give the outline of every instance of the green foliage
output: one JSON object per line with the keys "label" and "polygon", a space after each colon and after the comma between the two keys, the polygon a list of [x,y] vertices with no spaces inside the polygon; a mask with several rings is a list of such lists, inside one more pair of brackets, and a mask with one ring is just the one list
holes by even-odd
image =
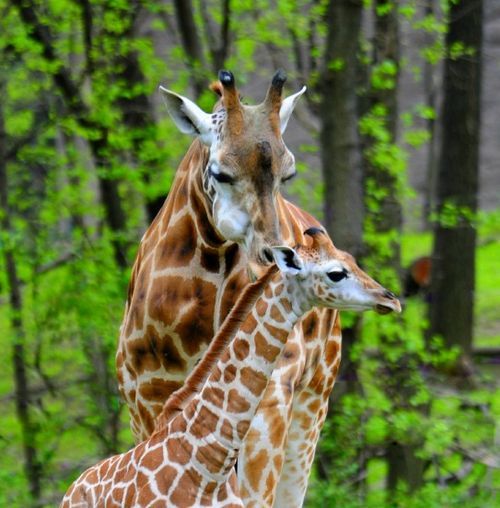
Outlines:
{"label": "green foliage", "polygon": [[431,215],[431,220],[438,223],[445,228],[454,228],[462,224],[473,224],[477,221],[477,217],[468,206],[462,206],[457,204],[450,200],[448,200],[442,204],[440,210]]}
{"label": "green foliage", "polygon": [[336,58],[328,63],[328,69],[331,70],[336,71],[340,71],[344,69],[345,67],[345,62],[340,58]]}
{"label": "green foliage", "polygon": [[[493,372],[485,366],[478,374],[476,388],[464,391],[456,388],[445,378],[428,369],[452,364],[459,351],[446,349],[442,340],[435,338],[428,344],[423,337],[425,307],[423,302],[408,300],[402,316],[404,323],[386,323],[387,317],[365,314],[361,340],[351,351],[351,359],[357,363],[360,379],[357,391],[333,403],[320,442],[319,454],[330,458],[328,482],[321,478],[317,464],[308,498],[307,507],[347,506],[378,507],[385,506],[412,507],[429,506],[439,508],[443,506],[497,507],[497,494],[500,483],[500,476],[495,468],[489,468],[483,463],[498,456],[498,446],[495,439],[500,411],[500,392],[492,378]],[[498,294],[497,270],[492,266],[500,253],[500,230],[498,226],[498,211],[482,215],[477,270],[478,317],[481,327],[476,323],[477,344],[495,345],[495,336],[486,338],[490,328],[497,326]],[[390,501],[387,497],[384,481],[386,476],[385,461],[372,457],[365,463],[366,457],[381,455],[387,444],[396,438],[407,445],[418,444],[417,456],[425,465],[424,484],[418,491],[411,494],[402,486]],[[402,237],[402,256],[405,263],[429,252],[431,237],[425,234],[407,234]],[[397,379],[396,393],[390,392],[392,381],[383,377],[390,372],[380,368],[381,363],[396,366],[409,354],[418,356],[419,370],[405,370],[405,380]],[[405,394],[405,387],[412,387],[412,395],[405,401],[397,398]],[[454,476],[465,473],[459,481],[450,481]],[[355,455],[359,445],[363,455]],[[380,341],[382,336],[389,336],[389,340]],[[396,339],[401,333],[402,341]]]}
{"label": "green foliage", "polygon": [[[377,316],[367,313],[358,327],[361,331],[358,341],[349,348],[351,368],[356,370],[357,382],[338,400],[333,403],[321,439],[318,453],[321,457],[316,467],[306,505],[311,507],[336,506],[390,507],[494,506],[499,484],[495,469],[499,464],[488,462],[489,450],[494,447],[493,455],[499,456],[495,436],[498,420],[496,403],[499,392],[486,369],[477,374],[475,387],[464,391],[452,385],[444,372],[456,363],[460,352],[457,348],[447,348],[439,337],[425,338],[427,306],[422,302],[408,300],[401,316]],[[385,219],[393,201],[401,202],[411,194],[406,181],[406,165],[409,155],[401,143],[395,143],[391,127],[391,112],[384,103],[375,101],[360,121],[359,128],[365,139],[365,158],[371,170],[365,180],[365,203],[367,211],[363,236],[370,253],[363,261],[363,268],[386,287],[396,290],[399,286],[398,259],[402,241],[402,256],[405,265],[420,255],[429,255],[431,248],[430,236],[402,236],[398,226]],[[497,213],[474,217],[466,207],[448,203],[437,218],[443,224],[452,226],[463,220],[474,224],[484,236],[496,240],[478,250],[478,291],[484,291],[489,284],[481,274],[499,271],[487,262],[499,250]],[[398,10],[411,23],[414,30],[424,31],[435,38],[422,51],[423,58],[434,65],[444,57],[443,38],[446,24],[431,14],[419,19],[414,2]],[[390,462],[387,455],[394,442],[405,452],[406,461],[412,458],[417,478],[419,466],[423,472],[421,483],[412,493],[402,480],[393,493],[386,486]],[[419,105],[401,115],[403,130],[402,142],[413,150],[428,142],[430,134],[421,121],[434,121],[437,113],[427,106]],[[370,84],[377,98],[395,88],[399,67],[389,60],[370,67]],[[498,309],[498,299],[494,295],[492,308]],[[458,56],[465,54],[465,48],[457,47]],[[499,286],[492,274],[491,288]],[[486,263],[482,263],[482,252],[486,254]],[[377,11],[377,15],[388,15],[385,11]],[[486,300],[477,299],[486,306]]]}
{"label": "green foliage", "polygon": [[390,60],[385,60],[380,63],[372,66],[371,73],[371,85],[374,89],[381,90],[392,90],[395,86],[398,73],[398,69],[396,63]]}
{"label": "green foliage", "polygon": [[[114,262],[113,242],[120,238],[128,247],[129,263],[147,224],[145,203],[166,195],[190,140],[180,135],[161,108],[143,122],[126,123],[143,97],[147,97],[139,116],[144,120],[150,100],[159,105],[154,92],[160,82],[186,95],[193,76],[210,76],[210,49],[199,2],[195,3],[195,20],[202,36],[204,61],[186,65],[187,54],[173,31],[174,3],[91,0],[93,19],[91,48],[86,47],[81,4],[67,0],[35,2],[37,12],[52,37],[56,58],[48,61],[11,3],[0,0],[0,94],[9,148],[18,147],[8,161],[11,231],[0,231],[0,342],[7,359],[17,338],[12,330],[4,252],[13,249],[22,288],[22,319],[36,443],[43,472],[41,506],[54,506],[73,479],[87,466],[117,449],[124,450],[132,444],[126,412],[120,412],[113,362],[128,278]],[[490,464],[500,413],[500,394],[495,390],[495,370],[482,368],[475,390],[461,391],[436,374],[436,369],[453,364],[458,352],[446,349],[439,338],[425,341],[426,307],[422,301],[408,301],[402,317],[365,315],[360,338],[350,351],[359,377],[356,387],[334,403],[323,430],[319,454],[328,459],[315,465],[306,506],[356,508],[390,506],[412,507],[495,506],[500,476]],[[421,122],[436,120],[436,111],[423,104],[402,113],[403,134],[400,142],[394,142],[387,105],[374,101],[358,125],[366,144],[365,161],[375,170],[365,181],[367,215],[364,236],[371,255],[363,260],[366,271],[396,292],[401,285],[390,260],[401,243],[403,265],[430,251],[430,234],[403,234],[394,226],[382,231],[380,222],[387,200],[406,201],[411,194],[406,182],[407,161],[412,151],[428,142],[429,134]],[[279,0],[271,7],[267,1],[231,2],[231,49],[225,65],[238,71],[238,85],[244,85],[250,73],[270,73],[261,62],[270,48],[273,60],[293,53],[298,40],[314,62],[307,77],[311,104],[318,107],[323,66],[340,73],[347,63],[339,59],[322,63],[328,2]],[[461,220],[471,221],[480,231],[477,274],[476,337],[480,346],[499,345],[498,310],[500,303],[498,266],[500,225],[500,212],[472,216],[467,209],[449,202],[436,219],[452,226]],[[9,359],[0,373],[0,428],[0,505],[16,508],[31,505],[21,457],[21,431],[15,408],[12,364]],[[388,16],[397,8],[411,28],[426,35],[426,41],[419,50],[422,60],[435,65],[444,57],[445,20],[435,15],[422,15],[419,3],[412,0],[403,3],[387,2],[378,6],[377,15]],[[411,494],[403,484],[387,499],[385,450],[393,440],[415,448],[415,456],[425,464],[423,486]],[[298,177],[285,188],[315,216],[322,214],[323,185],[319,168],[304,164],[303,156],[317,153],[315,140],[296,153]],[[408,65],[418,79],[422,71],[416,62],[372,61],[373,47],[364,39],[358,63],[367,73],[369,87],[382,94],[395,90],[400,69]],[[116,180],[126,216],[126,229],[110,232],[99,195],[99,176]],[[69,110],[53,76],[62,69],[69,72],[85,111],[78,116]],[[205,3],[214,28],[220,28],[223,16],[216,2]],[[474,55],[472,49],[457,43],[449,51],[452,58]],[[196,100],[207,111],[213,106],[214,96],[208,91]],[[88,147],[92,141],[102,142],[97,165]],[[138,78],[131,81],[127,73],[136,57]],[[345,315],[342,326],[356,325],[356,318]],[[377,172],[390,180],[388,184],[376,178]],[[289,80],[306,77],[292,71]],[[169,44],[163,45],[164,32],[168,32]]]}

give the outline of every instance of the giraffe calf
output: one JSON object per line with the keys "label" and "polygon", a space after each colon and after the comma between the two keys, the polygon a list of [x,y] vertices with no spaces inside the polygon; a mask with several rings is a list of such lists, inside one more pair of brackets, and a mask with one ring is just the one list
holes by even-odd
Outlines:
{"label": "giraffe calf", "polygon": [[[191,507],[196,506],[243,507],[234,467],[238,454],[277,361],[284,348],[291,330],[299,319],[314,306],[359,311],[373,309],[380,313],[402,310],[398,300],[359,268],[350,256],[321,241],[323,233],[319,230],[311,233],[314,245],[308,248],[271,247],[266,254],[277,263],[244,293],[213,342],[214,346],[208,351],[214,355],[207,365],[198,366],[199,376],[192,386],[202,388],[194,394],[186,393],[186,399],[179,399],[176,406],[166,405],[164,417],[151,437],[125,453],[103,460],[83,473],[70,487],[61,504],[62,508],[91,507]],[[207,378],[206,370],[212,362],[212,368]]]}

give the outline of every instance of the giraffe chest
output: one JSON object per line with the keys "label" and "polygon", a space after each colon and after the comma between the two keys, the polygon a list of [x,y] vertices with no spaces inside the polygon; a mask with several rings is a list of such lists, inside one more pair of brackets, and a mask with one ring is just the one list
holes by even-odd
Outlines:
{"label": "giraffe chest", "polygon": [[126,355],[133,370],[137,373],[162,369],[168,372],[187,372],[201,355],[220,325],[231,309],[241,290],[246,285],[248,280],[243,262],[239,258],[236,245],[219,253],[214,249],[197,249],[192,257],[196,261],[186,267],[175,267],[163,268],[153,261],[153,255],[142,264],[137,277],[141,282],[132,293],[126,318],[122,331],[121,343],[126,346]]}

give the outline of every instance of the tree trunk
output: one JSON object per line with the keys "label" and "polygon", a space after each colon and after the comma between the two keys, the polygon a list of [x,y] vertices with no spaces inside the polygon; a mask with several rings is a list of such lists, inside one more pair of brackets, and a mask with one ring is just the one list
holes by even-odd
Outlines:
{"label": "tree trunk", "polygon": [[[103,66],[110,74],[108,79],[121,83],[123,90],[116,103],[117,107],[121,110],[123,124],[127,127],[128,134],[131,138],[131,146],[130,155],[132,162],[141,173],[143,180],[147,188],[160,171],[160,162],[158,158],[149,156],[146,161],[140,159],[140,155],[149,140],[155,141],[157,137],[155,120],[152,105],[144,90],[144,85],[147,80],[141,67],[138,50],[133,49],[133,43],[126,49],[120,50],[121,40],[126,39],[132,41],[137,39],[138,27],[140,20],[140,6],[125,13],[121,6],[114,6],[110,5],[105,7],[106,12],[127,17],[120,32],[104,30],[104,36],[108,41],[112,41],[116,50],[113,55],[106,55],[103,60]],[[148,223],[153,221],[163,204],[167,194],[167,188],[161,195],[152,197],[147,194],[145,200],[145,207]],[[93,25],[93,19],[96,14],[90,4],[85,10],[88,24]],[[89,37],[88,45],[95,50],[97,46],[93,38]],[[98,67],[100,63],[98,59],[91,67]]]}
{"label": "tree trunk", "polygon": [[189,67],[192,74],[192,81],[196,95],[199,96],[206,90],[207,84],[204,78],[203,69],[205,65],[205,60],[201,43],[194,17],[194,12],[191,0],[174,0],[174,4],[177,23],[181,37],[181,42],[187,57]]}
{"label": "tree trunk", "polygon": [[465,360],[470,356],[473,336],[473,319],[475,276],[475,254],[476,232],[472,222],[477,210],[478,190],[480,117],[481,60],[482,28],[482,0],[451,2],[450,7],[446,45],[449,51],[460,42],[475,53],[446,59],[444,66],[444,99],[442,117],[442,136],[441,157],[437,182],[437,204],[440,220],[436,222],[432,262],[431,292],[432,300],[429,309],[431,335],[441,335],[448,346],[459,346]]}
{"label": "tree trunk", "polygon": [[209,8],[208,3],[204,0],[198,2],[201,16],[203,21],[202,26],[205,38],[207,42],[211,57],[212,68],[216,76],[220,69],[224,68],[226,58],[230,50],[230,41],[231,9],[231,0],[221,0],[220,13],[222,20],[220,24],[219,33],[217,38],[217,27],[209,13]]}
{"label": "tree trunk", "polygon": [[0,205],[2,230],[6,236],[7,241],[3,243],[3,248],[7,278],[10,290],[9,296],[11,309],[10,318],[13,335],[13,346],[12,357],[14,376],[16,407],[17,415],[21,429],[25,474],[29,484],[29,491],[34,502],[40,498],[41,490],[41,475],[42,471],[38,456],[36,444],[36,427],[30,412],[30,402],[25,353],[25,338],[22,320],[22,306],[21,283],[18,277],[16,262],[14,256],[14,248],[8,240],[11,236],[11,224],[9,212],[7,170],[6,164],[7,158],[7,143],[2,106],[0,101]]}
{"label": "tree trunk", "polygon": [[120,416],[122,407],[116,382],[114,369],[110,365],[109,359],[115,353],[105,343],[102,337],[87,337],[83,344],[83,350],[88,362],[92,369],[92,374],[88,389],[96,406],[96,416],[99,422],[97,426],[93,428],[97,440],[100,444],[100,454],[104,457],[118,453],[120,448],[119,432],[120,428]]}
{"label": "tree trunk", "polygon": [[[422,214],[422,225],[425,231],[430,229],[430,219],[431,213],[434,207],[436,187],[437,159],[436,156],[436,141],[437,127],[435,118],[428,118],[426,121],[426,126],[429,132],[430,138],[428,144],[428,150],[426,164],[426,182],[424,190],[424,200]],[[423,71],[423,80],[426,106],[436,112],[436,87],[434,82],[436,73],[436,65],[425,59]],[[434,4],[434,0],[427,0],[425,7],[425,15],[429,17],[436,15]],[[431,40],[427,41],[430,45]]]}
{"label": "tree trunk", "polygon": [[[129,130],[133,138],[132,142],[134,162],[138,165],[146,164],[146,167],[140,167],[146,186],[159,173],[159,159],[150,160],[146,163],[142,162],[138,157],[146,141],[155,136],[156,126],[151,103],[145,93],[140,92],[119,100],[123,121]],[[127,84],[128,90],[142,89],[141,84],[145,83],[146,79],[140,66],[137,52],[133,51],[121,57],[126,63],[120,76]],[[153,197],[147,196],[145,206],[148,219],[152,222],[161,208],[167,196],[167,188],[161,195]]]}
{"label": "tree trunk", "polygon": [[[387,166],[377,163],[368,156],[366,172],[367,188],[374,190],[374,196],[366,196],[372,202],[376,202],[376,208],[370,210],[373,233],[377,238],[374,239],[374,256],[382,269],[391,272],[393,278],[400,283],[401,273],[401,257],[402,209],[400,200],[399,171],[397,159]],[[374,5],[375,30],[374,35],[374,70],[380,72],[380,65],[391,64],[384,73],[383,81],[388,81],[385,85],[372,89],[370,98],[373,106],[383,106],[385,111],[384,117],[388,143],[396,144],[398,113],[397,95],[398,89],[400,48],[399,47],[398,2],[394,0],[375,0]],[[411,490],[415,490],[422,484],[423,462],[415,456],[416,447],[410,443],[394,441],[386,446],[387,474],[387,495],[390,503],[399,483],[403,482]],[[407,356],[402,356],[397,363],[383,360],[382,370],[386,373],[386,391],[396,407],[406,408],[407,402],[414,390],[408,380],[411,376],[411,363]],[[378,251],[378,237],[387,239],[388,245],[382,244],[383,249]],[[382,335],[381,342],[392,340]],[[373,140],[367,139],[368,149]],[[382,150],[386,140],[381,140]]]}
{"label": "tree trunk", "polygon": [[[374,3],[375,11],[374,58],[374,65],[379,65],[383,62],[391,62],[396,66],[395,75],[391,76],[395,85],[371,90],[371,105],[383,105],[386,110],[385,121],[391,144],[396,142],[398,114],[397,94],[398,88],[399,64],[399,51],[398,2],[391,0],[376,0]],[[367,165],[366,178],[372,180],[378,189],[385,189],[385,195],[378,200],[379,209],[373,215],[375,230],[383,234],[393,231],[398,232],[397,238],[391,242],[391,253],[387,259],[383,261],[386,266],[390,266],[399,276],[401,271],[400,248],[400,235],[402,227],[402,209],[398,192],[398,176],[394,168],[375,167],[370,161]],[[375,14],[379,8],[384,14]],[[388,8],[391,4],[393,8]]]}
{"label": "tree trunk", "polygon": [[415,453],[421,447],[409,445],[402,446],[399,442],[391,442],[386,448],[386,458],[388,463],[387,486],[390,498],[393,492],[396,492],[398,485],[401,480],[405,481],[410,491],[414,491],[422,486],[422,479],[424,471],[424,461],[418,458]]}
{"label": "tree trunk", "polygon": [[[358,257],[362,254],[363,240],[362,236],[364,212],[363,193],[363,175],[361,145],[358,127],[358,103],[357,90],[355,85],[358,66],[359,39],[363,9],[362,2],[357,0],[330,0],[326,11],[327,37],[325,42],[324,61],[319,88],[321,95],[321,103],[317,112],[321,121],[320,142],[324,191],[324,207],[325,225],[336,246]],[[350,361],[350,347],[356,340],[359,329],[359,321],[357,317],[351,327],[342,328],[342,362],[339,377],[341,384],[334,392],[336,399],[346,392],[352,393],[359,390],[356,365]],[[330,468],[331,458],[318,451],[318,460],[324,467],[319,469],[320,476],[326,481]],[[296,58],[300,59],[300,48],[296,48]],[[303,65],[298,61],[298,68],[303,72]],[[341,397],[337,404],[342,404]]]}
{"label": "tree trunk", "polygon": [[322,96],[320,109],[321,129],[320,140],[324,183],[325,223],[328,231],[338,247],[348,251],[357,256],[361,253],[363,218],[362,163],[358,130],[356,83],[357,57],[362,14],[362,2],[357,0],[331,0],[328,6],[327,17],[328,31],[325,50],[324,67],[321,79],[321,92]]}

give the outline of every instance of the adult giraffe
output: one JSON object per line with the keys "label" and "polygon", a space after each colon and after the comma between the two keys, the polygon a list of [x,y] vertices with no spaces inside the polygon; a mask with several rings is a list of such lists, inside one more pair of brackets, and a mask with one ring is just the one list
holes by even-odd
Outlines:
{"label": "adult giraffe", "polygon": [[[296,102],[305,89],[281,101],[282,89],[286,78],[280,70],[275,75],[263,103],[257,106],[241,105],[231,72],[221,71],[215,89],[222,98],[212,114],[205,113],[188,99],[162,88],[169,113],[182,132],[197,136],[179,167],[167,200],[143,238],[133,269],[117,355],[117,367],[120,390],[130,410],[133,432],[137,441],[147,438],[152,432],[165,400],[180,386],[201,357],[241,291],[249,282],[247,255],[253,263],[254,272],[260,272],[266,262],[265,247],[285,243],[291,246],[304,243],[303,230],[319,225],[316,220],[287,201],[280,194],[280,185],[295,174],[294,158],[283,142],[282,136]],[[304,497],[315,448],[340,359],[340,327],[336,310],[313,310],[294,328],[284,353],[274,373],[240,456],[238,471],[242,494],[248,504],[271,506],[277,494],[275,505],[300,506]]]}

